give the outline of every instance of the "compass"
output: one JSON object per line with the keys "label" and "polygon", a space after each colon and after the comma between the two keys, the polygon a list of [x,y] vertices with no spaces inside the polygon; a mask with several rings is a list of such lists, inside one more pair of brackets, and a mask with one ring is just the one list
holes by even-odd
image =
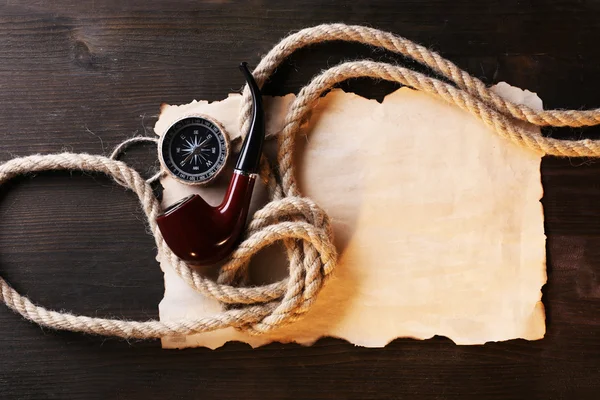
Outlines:
{"label": "compass", "polygon": [[226,164],[229,151],[229,145],[228,138],[223,128],[215,121],[203,116],[194,116],[181,119],[172,124],[161,138],[159,145],[159,158],[164,168],[177,180],[185,184],[198,185],[206,184],[215,178]]}

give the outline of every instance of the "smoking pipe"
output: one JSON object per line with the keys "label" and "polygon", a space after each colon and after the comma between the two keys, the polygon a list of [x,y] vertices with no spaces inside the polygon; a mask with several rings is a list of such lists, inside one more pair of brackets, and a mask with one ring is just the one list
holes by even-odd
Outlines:
{"label": "smoking pipe", "polygon": [[157,219],[158,226],[166,243],[175,254],[184,261],[194,264],[207,265],[213,264],[223,259],[231,252],[238,241],[245,225],[261,156],[265,132],[264,114],[261,93],[246,63],[241,63],[240,68],[249,86],[253,102],[253,110],[250,130],[244,141],[228,188],[222,203],[215,207],[211,206],[196,194],[187,197],[168,207]]}

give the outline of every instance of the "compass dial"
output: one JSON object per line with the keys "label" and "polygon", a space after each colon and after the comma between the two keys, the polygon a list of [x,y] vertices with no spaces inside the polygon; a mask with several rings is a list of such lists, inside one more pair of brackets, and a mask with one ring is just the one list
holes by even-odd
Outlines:
{"label": "compass dial", "polygon": [[225,132],[216,122],[203,117],[187,117],[174,123],[162,137],[159,147],[159,154],[161,162],[166,169],[178,180],[188,184],[204,184],[213,179],[224,168],[228,154],[229,146]]}

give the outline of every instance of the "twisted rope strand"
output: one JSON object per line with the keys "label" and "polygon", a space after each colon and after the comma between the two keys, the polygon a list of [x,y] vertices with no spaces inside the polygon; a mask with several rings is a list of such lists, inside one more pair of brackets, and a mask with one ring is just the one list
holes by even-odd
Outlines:
{"label": "twisted rope strand", "polygon": [[[358,77],[369,77],[397,82],[436,96],[471,113],[504,138],[521,146],[547,155],[600,157],[600,142],[591,140],[565,141],[548,138],[524,128],[522,124],[578,127],[600,123],[600,110],[551,110],[539,111],[502,99],[478,80],[434,52],[401,37],[371,28],[338,24],[327,24],[305,29],[284,39],[262,59],[253,74],[261,87],[284,59],[299,48],[315,43],[336,40],[353,41],[390,50],[421,63],[449,80],[451,84],[399,66],[365,60],[344,63],[323,72],[302,89],[292,104],[279,137],[279,151],[277,161],[272,167],[263,156],[260,173],[267,185],[271,201],[254,215],[248,227],[246,237],[221,269],[217,282],[207,279],[174,255],[163,239],[155,221],[161,209],[149,185],[137,172],[115,158],[124,147],[118,147],[110,158],[85,154],[66,153],[15,158],[0,166],[0,185],[21,174],[51,170],[80,170],[107,174],[124,187],[132,190],[138,197],[161,258],[168,261],[178,275],[196,291],[221,303],[226,310],[213,316],[194,320],[164,321],[129,321],[81,316],[49,310],[35,304],[17,292],[0,276],[0,298],[8,307],[34,323],[55,329],[126,338],[148,339],[176,335],[186,335],[232,327],[254,334],[262,334],[299,319],[311,308],[324,284],[334,271],[337,255],[332,239],[333,232],[328,215],[312,200],[302,197],[296,182],[293,158],[296,137],[310,109],[324,92],[343,80]],[[289,259],[289,276],[281,281],[261,286],[248,287],[238,286],[245,278],[250,259],[259,251],[276,242],[283,242]],[[251,108],[250,94],[245,87],[240,120],[242,132],[246,132]]]}
{"label": "twisted rope strand", "polygon": [[519,145],[537,152],[561,156],[598,156],[600,152],[600,142],[591,140],[566,141],[545,137],[535,131],[525,129],[522,124],[518,124],[470,93],[446,83],[405,68],[385,63],[369,61],[356,61],[341,64],[325,71],[316,77],[302,89],[291,106],[286,118],[280,137],[280,148],[285,150],[279,152],[279,163],[282,173],[283,185],[289,196],[297,196],[299,193],[295,179],[294,153],[295,139],[302,123],[315,103],[324,92],[339,82],[355,77],[369,77],[397,82],[439,97],[451,104],[455,105],[477,117],[502,137]]}
{"label": "twisted rope strand", "polygon": [[[253,73],[260,88],[283,61],[296,50],[318,43],[333,41],[356,42],[394,52],[425,66],[454,83],[457,87],[476,97],[502,114],[540,126],[575,127],[596,125],[600,123],[600,109],[584,110],[534,110],[527,106],[513,103],[503,98],[492,91],[480,80],[461,69],[435,52],[423,46],[395,34],[368,27],[338,23],[334,24],[324,24],[304,29],[290,35],[279,42],[261,61]],[[241,113],[243,132],[247,132],[247,122],[250,116],[251,108],[250,93],[247,86],[244,90],[244,99]]]}

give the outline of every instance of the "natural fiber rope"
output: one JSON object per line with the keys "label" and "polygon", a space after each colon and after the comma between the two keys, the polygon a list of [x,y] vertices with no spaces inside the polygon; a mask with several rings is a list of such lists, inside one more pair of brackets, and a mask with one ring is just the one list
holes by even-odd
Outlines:
{"label": "natural fiber rope", "polygon": [[[591,140],[565,141],[545,137],[522,126],[529,125],[569,126],[574,127],[600,124],[600,110],[552,110],[538,111],[503,99],[488,89],[483,83],[435,53],[406,39],[371,28],[338,24],[328,24],[306,29],[285,38],[264,57],[253,74],[261,87],[286,57],[299,48],[316,43],[335,40],[353,41],[383,48],[403,55],[425,65],[448,80],[451,84],[399,66],[371,61],[358,61],[341,64],[323,72],[302,89],[290,108],[280,137],[278,159],[274,169],[263,158],[261,174],[268,183],[271,201],[253,216],[245,239],[222,268],[217,283],[205,278],[174,255],[165,243],[155,222],[160,206],[149,185],[136,171],[116,159],[126,145],[143,139],[130,140],[117,148],[111,157],[66,153],[15,158],[0,166],[0,185],[18,175],[49,170],[79,170],[104,173],[114,178],[116,182],[137,194],[155,239],[160,257],[168,262],[182,279],[199,292],[229,306],[227,310],[211,317],[193,320],[140,322],[87,317],[52,311],[36,305],[13,289],[0,277],[0,298],[8,307],[37,324],[51,328],[127,338],[156,338],[173,335],[185,335],[232,327],[256,334],[263,333],[298,319],[310,309],[324,283],[334,270],[337,255],[332,242],[332,228],[327,214],[309,199],[301,197],[295,179],[293,156],[296,135],[312,106],[325,91],[343,80],[358,77],[369,77],[397,82],[439,97],[473,114],[501,136],[518,145],[544,154],[562,156],[600,156],[600,142]],[[244,281],[249,260],[259,251],[277,241],[284,242],[290,264],[288,278],[269,285],[250,287],[236,286]],[[245,88],[241,117],[242,132],[246,132],[251,108],[250,94]]]}
{"label": "natural fiber rope", "polygon": [[[0,185],[21,174],[53,170],[77,170],[105,173],[137,194],[160,253],[186,282],[200,292],[227,304],[247,304],[247,307],[229,310],[211,318],[170,322],[153,321],[141,322],[93,318],[52,311],[36,305],[10,287],[6,281],[0,278],[0,297],[7,306],[33,322],[52,328],[128,338],[155,338],[171,335],[204,332],[231,326],[245,329],[255,332],[263,332],[295,318],[312,304],[320,287],[319,282],[333,270],[336,258],[335,249],[331,243],[331,233],[326,215],[308,199],[288,198],[273,202],[257,213],[251,224],[248,237],[233,254],[226,268],[230,271],[246,263],[253,254],[276,241],[294,239],[303,241],[318,254],[317,258],[300,260],[290,267],[290,278],[279,283],[260,287],[240,288],[214,282],[197,273],[174,255],[163,240],[155,220],[160,211],[160,205],[151,188],[137,172],[123,163],[106,157],[83,154],[63,153],[50,155],[36,155],[13,159],[0,166]],[[310,222],[278,222],[279,219],[296,218],[301,217]],[[305,285],[304,278],[310,279]]]}
{"label": "natural fiber rope", "polygon": [[[113,151],[109,157],[114,160],[119,160],[120,156],[130,147],[137,144],[147,143],[151,143],[157,145],[159,144],[159,139],[155,138],[143,136],[136,136],[125,140],[119,144],[117,146]],[[163,175],[164,171],[158,171],[152,176],[146,180],[147,183],[152,184],[158,181]]]}

